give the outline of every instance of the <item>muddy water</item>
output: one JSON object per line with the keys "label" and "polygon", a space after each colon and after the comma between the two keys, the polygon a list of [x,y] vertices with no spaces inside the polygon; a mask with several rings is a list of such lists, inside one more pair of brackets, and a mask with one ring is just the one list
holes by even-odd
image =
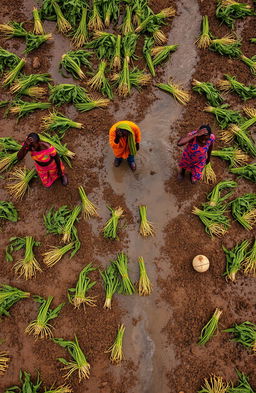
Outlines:
{"label": "muddy water", "polygon": [[[176,176],[176,165],[173,156],[176,147],[168,144],[170,133],[175,137],[176,133],[173,125],[182,115],[183,107],[176,103],[168,94],[155,90],[156,100],[145,115],[144,119],[138,123],[142,131],[142,139],[141,148],[136,159],[138,169],[135,174],[130,171],[125,161],[118,169],[113,167],[113,157],[107,146],[105,150],[105,163],[106,173],[103,173],[102,182],[107,177],[114,191],[118,194],[124,194],[128,208],[138,217],[138,206],[145,203],[148,207],[148,217],[155,224],[156,236],[150,239],[141,239],[138,234],[138,222],[129,235],[129,244],[127,252],[132,263],[130,264],[131,276],[135,277],[138,273],[138,268],[134,262],[142,254],[147,264],[148,272],[154,287],[154,292],[150,297],[143,299],[136,296],[132,299],[123,297],[121,301],[123,306],[128,312],[124,322],[127,328],[125,343],[125,352],[128,358],[132,358],[136,365],[138,381],[134,391],[139,391],[145,393],[168,392],[165,375],[177,366],[179,362],[172,347],[166,345],[165,338],[161,332],[173,313],[163,302],[159,302],[156,282],[158,273],[164,277],[170,272],[172,261],[168,259],[162,259],[158,265],[161,271],[157,271],[154,261],[160,258],[160,252],[163,245],[163,230],[168,221],[181,213],[174,196],[165,192],[164,184],[169,175]],[[179,2],[177,13],[170,35],[169,44],[179,44],[178,49],[172,56],[163,79],[164,83],[171,76],[176,83],[181,83],[184,87],[188,86],[197,61],[197,55],[194,43],[199,32],[200,26],[200,16],[197,1],[185,0]],[[115,115],[116,121],[127,119],[134,102],[130,98]],[[186,26],[189,25],[189,29],[180,29],[180,26]],[[119,374],[119,368],[115,372]],[[129,115],[129,120],[133,119]]]}

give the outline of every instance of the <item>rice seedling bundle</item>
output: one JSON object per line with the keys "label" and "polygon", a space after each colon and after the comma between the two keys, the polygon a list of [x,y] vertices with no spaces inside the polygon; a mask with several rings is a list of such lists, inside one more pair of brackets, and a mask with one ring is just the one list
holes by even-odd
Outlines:
{"label": "rice seedling bundle", "polygon": [[44,20],[56,21],[57,19],[56,13],[53,5],[53,1],[51,0],[43,0],[41,7],[39,13],[40,11],[40,15],[43,21]]}
{"label": "rice seedling bundle", "polygon": [[151,75],[149,74],[147,74],[135,67],[129,72],[130,83],[131,87],[134,87],[138,89],[138,90],[142,89],[140,88],[147,85],[151,82]]}
{"label": "rice seedling bundle", "polygon": [[15,68],[20,61],[21,60],[17,55],[6,50],[1,47],[0,48],[0,74],[1,76],[6,67],[11,69]]}
{"label": "rice seedling bundle", "polygon": [[43,110],[48,109],[51,107],[51,103],[45,102],[26,102],[21,100],[17,100],[12,102],[10,110],[9,110],[11,114],[13,114],[17,115],[19,119],[23,117],[36,110]]}
{"label": "rice seedling bundle", "polygon": [[10,315],[9,311],[12,306],[20,300],[23,299],[27,298],[31,295],[29,294],[31,293],[25,292],[19,289],[9,285],[1,284],[0,289],[0,317],[3,316],[8,316]]}
{"label": "rice seedling bundle", "polygon": [[26,61],[23,57],[17,64],[16,66],[11,69],[11,71],[10,71],[4,75],[3,84],[4,87],[6,87],[13,83],[14,81],[17,77],[21,70],[24,66]]}
{"label": "rice seedling bundle", "polygon": [[245,166],[237,168],[232,168],[231,167],[230,172],[253,182],[256,183],[256,163],[252,163],[254,164],[249,164]]}
{"label": "rice seedling bundle", "polygon": [[152,285],[148,276],[147,273],[145,264],[144,259],[143,257],[139,257],[138,259],[140,274],[140,276],[138,284],[138,292],[140,296],[145,296],[149,295],[152,291]]}
{"label": "rice seedling bundle", "polygon": [[121,69],[121,47],[122,39],[121,35],[118,34],[116,38],[115,46],[114,50],[114,54],[112,58],[111,64],[111,68],[112,68],[118,71]]}
{"label": "rice seedling bundle", "polygon": [[69,240],[74,240],[74,225],[77,220],[78,222],[78,217],[82,210],[80,205],[77,205],[71,212],[70,216],[68,218],[63,227],[63,231],[62,232],[63,236],[62,240],[64,243],[68,243],[71,241]]}
{"label": "rice seedling bundle", "polygon": [[63,228],[69,217],[71,213],[71,210],[66,207],[68,206],[61,206],[58,210],[53,207],[44,215],[44,224],[48,233],[57,234],[62,234],[63,232]]}
{"label": "rice seedling bundle", "polygon": [[234,387],[235,386],[229,387],[229,388],[227,393],[254,393],[254,391],[250,384],[249,383],[249,378],[243,373],[238,370],[236,370],[239,379],[238,381],[238,385]]}
{"label": "rice seedling bundle", "polygon": [[207,163],[209,164],[206,164],[203,170],[202,175],[202,181],[207,184],[212,184],[216,182],[217,178],[215,173],[212,167],[211,162]]}
{"label": "rice seedling bundle", "polygon": [[238,2],[234,0],[218,0],[216,10],[216,17],[220,19],[223,22],[229,27],[234,27],[234,23],[236,19],[244,18],[255,14],[253,9],[249,4],[243,3]]}
{"label": "rice seedling bundle", "polygon": [[170,94],[180,103],[184,105],[188,105],[187,104],[190,100],[190,94],[186,91],[182,89],[179,85],[173,83],[171,77],[168,82],[168,84],[160,83],[155,85],[158,87],[158,88]]}
{"label": "rice seedling bundle", "polygon": [[174,8],[173,7],[169,7],[160,11],[159,13],[155,14],[153,12],[148,15],[139,25],[135,30],[136,33],[145,32],[153,33],[153,34],[155,41],[160,40],[158,36],[159,29],[161,25],[165,23],[165,18],[169,18],[174,16],[176,12]]}
{"label": "rice seedling bundle", "polygon": [[254,276],[252,277],[256,277],[256,239],[255,239],[249,251],[248,252],[243,264],[244,274]]}
{"label": "rice seedling bundle", "polygon": [[204,345],[212,338],[214,334],[217,329],[218,324],[220,316],[221,316],[222,312],[223,311],[218,308],[216,308],[213,315],[206,325],[202,329],[198,344],[200,345]]}
{"label": "rice seedling bundle", "polygon": [[61,113],[57,112],[51,112],[53,113],[49,113],[49,115],[42,118],[43,122],[42,128],[46,131],[53,131],[60,135],[61,137],[64,136],[65,132],[70,128],[82,129],[83,128],[83,124],[78,122],[76,122],[66,117]]}
{"label": "rice seedling bundle", "polygon": [[13,267],[16,275],[20,277],[23,276],[26,280],[34,277],[37,271],[42,272],[39,264],[34,255],[33,248],[40,245],[40,242],[36,242],[32,236],[27,236],[22,238],[20,237],[10,237],[9,244],[6,249],[5,255],[7,262],[12,262],[13,258],[12,253],[24,248],[24,257],[16,262]]}
{"label": "rice seedling bundle", "polygon": [[98,69],[93,77],[87,82],[90,87],[94,90],[100,91],[103,95],[106,95],[109,99],[113,99],[113,93],[109,82],[105,75],[106,74],[106,70],[107,64],[105,61],[101,60],[99,64],[99,65]]}
{"label": "rice seedling bundle", "polygon": [[134,26],[137,27],[141,24],[143,20],[145,20],[148,16],[153,14],[153,13],[152,9],[148,6],[148,1],[146,0],[135,0],[132,2],[133,22]]}
{"label": "rice seedling bundle", "polygon": [[64,377],[66,379],[70,377],[73,373],[77,371],[78,373],[79,383],[83,379],[89,378],[90,372],[90,365],[87,360],[79,344],[77,337],[75,335],[74,341],[67,341],[61,338],[54,338],[53,341],[57,344],[64,348],[66,348],[73,360],[69,361],[63,358],[57,358],[64,365],[63,370],[68,371]]}
{"label": "rice seedling bundle", "polygon": [[120,207],[113,209],[110,207],[108,207],[111,213],[111,217],[106,223],[103,229],[103,234],[105,238],[115,239],[117,238],[118,224],[119,220],[123,215],[124,210]]}
{"label": "rice seedling bundle", "polygon": [[40,304],[40,307],[38,313],[37,318],[29,324],[25,330],[25,333],[31,335],[31,334],[36,338],[45,339],[54,337],[52,332],[53,326],[48,322],[51,320],[57,318],[61,310],[65,303],[58,305],[55,309],[51,309],[50,306],[54,297],[50,296],[46,299],[39,296],[34,296],[34,300]]}
{"label": "rice seedling bundle", "polygon": [[85,266],[82,270],[79,275],[79,277],[75,288],[69,288],[68,291],[68,297],[69,301],[75,308],[79,308],[81,304],[91,306],[93,307],[96,306],[96,297],[94,296],[88,296],[87,293],[96,283],[96,281],[92,282],[88,276],[88,274],[92,271],[96,270],[96,268],[92,267],[91,263]]}
{"label": "rice seedling bundle", "polygon": [[246,125],[250,125],[249,126],[253,123],[255,123],[255,117],[254,119],[250,119],[241,124],[242,125],[231,124],[228,129],[223,131],[220,135],[220,139],[224,141],[225,143],[229,143],[235,140],[239,146],[240,147],[246,152],[251,155],[251,156],[256,157],[256,145],[245,130],[249,127]]}
{"label": "rice seedling bundle", "polygon": [[156,74],[153,62],[152,54],[151,53],[154,43],[154,41],[152,37],[145,37],[144,41],[143,50],[143,54],[147,65],[150,72],[153,77],[155,77]]}
{"label": "rice seedling bundle", "polygon": [[66,103],[80,103],[89,102],[90,98],[88,97],[87,92],[83,87],[77,85],[71,84],[60,84],[53,86],[49,86],[50,90],[50,95],[49,99],[54,105],[59,106]]}
{"label": "rice seedling bundle", "polygon": [[73,391],[69,385],[63,385],[59,386],[55,388],[51,387],[50,390],[46,390],[44,393],[72,393]]}
{"label": "rice seedling bundle", "polygon": [[120,0],[103,0],[102,3],[101,8],[102,6],[102,18],[104,22],[105,27],[109,27],[111,22],[113,22],[115,24],[117,23],[119,18],[120,12]]}
{"label": "rice seedling bundle", "polygon": [[154,231],[152,223],[147,219],[147,207],[146,205],[143,205],[139,206],[140,219],[141,219],[139,232],[140,232],[141,235],[145,237],[154,235]]}
{"label": "rice seedling bundle", "polygon": [[78,189],[82,204],[82,212],[84,219],[88,219],[93,216],[98,216],[97,209],[95,205],[91,202],[87,196],[83,187],[84,186],[79,186]]}
{"label": "rice seedling bundle", "polygon": [[225,104],[214,107],[215,106],[208,106],[203,109],[206,112],[211,113],[215,116],[218,123],[221,128],[224,129],[231,123],[239,124],[243,122],[245,120],[244,119],[241,114],[237,111],[226,109],[230,106],[228,104]]}
{"label": "rice seedling bundle", "polygon": [[6,371],[9,365],[8,364],[10,360],[10,358],[7,352],[2,351],[2,353],[0,350],[0,376],[2,376]]}
{"label": "rice seedling bundle", "polygon": [[86,0],[77,0],[73,1],[67,0],[62,0],[61,4],[61,8],[63,12],[64,15],[71,25],[73,29],[78,25],[82,17],[83,10],[86,6],[87,9],[90,3]]}
{"label": "rice seedling bundle", "polygon": [[60,68],[63,67],[67,72],[71,73],[74,78],[77,79],[85,79],[85,75],[81,68],[82,64],[91,69],[92,65],[89,59],[92,55],[92,53],[84,50],[77,50],[75,51],[69,51],[66,53],[62,55],[62,59],[60,63]]}
{"label": "rice seedling bundle", "polygon": [[28,33],[28,31],[23,28],[23,23],[20,23],[11,21],[7,24],[0,24],[0,34],[2,34],[8,38],[17,37],[26,37]]}
{"label": "rice seedling bundle", "polygon": [[107,99],[99,98],[101,99],[96,99],[92,101],[81,103],[75,104],[76,109],[82,112],[89,111],[96,108],[105,108],[109,105],[110,101],[111,100]]}
{"label": "rice seedling bundle", "polygon": [[35,169],[31,169],[31,170],[25,167],[23,168],[17,168],[12,171],[9,176],[9,180],[12,182],[6,186],[7,189],[10,194],[13,198],[18,200],[22,199],[29,188],[29,184],[32,179],[36,177],[37,177],[37,173]]}
{"label": "rice seedling bundle", "polygon": [[211,375],[209,378],[209,380],[205,378],[204,381],[204,385],[201,390],[198,391],[198,393],[228,393],[229,389],[229,383],[226,383],[224,382],[222,377],[219,377],[215,375]]}
{"label": "rice seedling bundle", "polygon": [[231,211],[233,216],[244,228],[248,230],[252,230],[254,225],[256,224],[256,194],[254,193],[243,194],[242,196],[235,199],[230,203],[231,207]]}
{"label": "rice seedling bundle", "polygon": [[233,35],[232,34],[228,34],[228,35],[221,38],[212,39],[210,45],[209,44],[209,49],[220,54],[220,55],[227,56],[231,58],[239,58],[243,55],[242,54],[240,47],[241,47],[241,42],[235,39]]}
{"label": "rice seedling bundle", "polygon": [[88,41],[89,35],[87,25],[87,9],[88,8],[84,7],[82,9],[82,14],[81,19],[77,28],[75,32],[72,37],[72,42],[75,48],[78,49],[84,46],[84,44]]}
{"label": "rice seedling bundle", "polygon": [[235,281],[237,272],[240,270],[245,260],[247,254],[247,250],[250,243],[246,240],[237,244],[233,249],[230,250],[226,249],[223,245],[223,249],[225,253],[226,259],[226,270],[224,274],[225,275],[232,281]]}
{"label": "rice seedling bundle", "polygon": [[26,48],[24,52],[25,53],[27,54],[34,50],[38,48],[44,43],[47,41],[52,40],[52,35],[51,33],[40,35],[29,33],[26,37]]}
{"label": "rice seedling bundle", "polygon": [[19,377],[21,385],[21,390],[18,386],[14,386],[7,388],[9,389],[4,392],[7,393],[12,393],[16,392],[21,393],[19,392],[26,393],[39,393],[40,385],[41,387],[42,382],[40,379],[39,373],[37,374],[37,378],[35,382],[32,381],[31,378],[30,374],[25,371],[23,373],[20,369]]}
{"label": "rice seedling bundle", "polygon": [[16,152],[20,150],[22,146],[14,139],[10,137],[0,137],[0,152],[3,153],[14,152],[12,151]]}
{"label": "rice seedling bundle", "polygon": [[200,94],[205,94],[206,97],[210,105],[214,106],[218,106],[222,104],[223,100],[219,92],[212,83],[208,82],[201,82],[194,79],[193,78],[192,84],[193,88],[192,86],[193,91],[195,91]]}
{"label": "rice seedling bundle", "polygon": [[123,359],[123,348],[122,350],[123,342],[123,338],[125,330],[125,327],[122,323],[118,328],[117,336],[116,337],[114,342],[110,347],[109,349],[105,351],[106,353],[110,352],[111,353],[110,357],[110,361],[114,364],[116,364],[120,363]]}
{"label": "rice seedling bundle", "polygon": [[135,291],[134,285],[132,283],[129,276],[128,271],[128,259],[126,255],[122,252],[117,254],[117,258],[113,263],[116,267],[121,277],[121,280],[119,289],[119,293],[121,293],[127,295],[132,295]]}
{"label": "rice seedling bundle", "polygon": [[137,44],[138,36],[137,34],[131,33],[127,33],[122,39],[122,46],[121,51],[123,55],[125,61],[129,64],[131,60],[132,59],[136,60],[137,58],[137,56],[135,54]]}
{"label": "rice seedling bundle", "polygon": [[204,49],[208,48],[211,42],[211,40],[209,28],[209,23],[208,16],[206,15],[202,17],[201,28],[201,33],[199,37],[196,42],[198,48]]}
{"label": "rice seedling bundle", "polygon": [[247,86],[237,80],[236,77],[226,74],[225,75],[226,80],[219,80],[217,84],[220,90],[227,91],[231,91],[236,93],[237,94],[245,101],[254,97],[256,97],[256,87],[251,85]]}
{"label": "rice seedling bundle", "polygon": [[6,101],[2,100],[4,101],[0,101],[0,108],[2,108],[9,104],[9,101],[5,100]]}
{"label": "rice seedling bundle", "polygon": [[221,150],[214,150],[211,152],[212,156],[219,157],[227,161],[229,161],[231,167],[232,166],[238,167],[236,166],[247,164],[250,159],[250,158],[247,154],[240,150],[241,149],[230,147],[226,147],[228,148],[224,148]]}
{"label": "rice seedling bundle", "polygon": [[34,26],[33,33],[39,35],[44,35],[44,31],[41,19],[37,8],[34,7],[32,12],[34,20]]}
{"label": "rice seedling bundle", "polygon": [[242,54],[240,58],[249,68],[252,74],[252,75],[256,75],[256,55],[255,55],[250,58],[249,58]]}
{"label": "rice seedling bundle", "polygon": [[232,195],[232,191],[228,193],[222,197],[221,195],[221,191],[228,188],[233,188],[237,187],[237,183],[234,181],[226,180],[228,181],[222,181],[217,184],[207,196],[207,198],[209,201],[209,205],[213,207],[218,206],[219,206],[228,198]]}
{"label": "rice seedling bundle", "polygon": [[52,5],[55,12],[56,13],[57,23],[58,30],[63,33],[66,33],[72,29],[72,27],[71,25],[66,18],[65,18],[59,5],[55,0],[52,0]]}
{"label": "rice seedling bundle", "polygon": [[96,31],[94,34],[94,39],[86,44],[85,47],[91,49],[95,49],[97,55],[100,60],[104,59],[107,60],[111,60],[113,57],[116,47],[117,36],[114,34],[100,31]]}
{"label": "rice seedling bundle", "polygon": [[105,291],[105,299],[104,308],[107,309],[111,309],[112,305],[112,300],[113,296],[119,289],[120,283],[118,274],[118,270],[116,268],[114,264],[110,264],[104,271],[100,271],[101,277],[102,277]]}
{"label": "rice seedling bundle", "polygon": [[54,146],[57,152],[62,159],[66,162],[69,167],[72,167],[70,159],[74,159],[75,155],[76,154],[68,149],[66,144],[61,143],[61,141],[57,134],[51,136],[45,132],[42,134],[40,134],[40,140],[44,142],[48,143],[53,146]]}
{"label": "rice seedling bundle", "polygon": [[104,27],[101,14],[100,7],[101,2],[98,0],[92,0],[92,10],[90,13],[88,25],[89,30],[93,31],[102,30],[103,30]]}
{"label": "rice seedling bundle", "polygon": [[36,85],[39,83],[46,83],[51,81],[51,79],[50,74],[44,73],[46,74],[37,74],[23,75],[19,77],[11,87],[10,90],[12,94],[23,94],[24,91],[28,88]]}
{"label": "rice seedling bundle", "polygon": [[228,218],[225,214],[227,209],[226,206],[221,205],[213,206],[207,205],[208,204],[204,204],[201,210],[200,208],[194,207],[191,213],[197,215],[204,225],[205,227],[205,231],[208,235],[220,237],[224,235],[230,227],[230,223]]}
{"label": "rice seedling bundle", "polygon": [[52,267],[58,262],[59,262],[62,257],[69,251],[73,249],[75,243],[71,242],[70,243],[65,245],[66,246],[58,247],[51,247],[51,249],[43,254],[43,261],[47,266],[48,267]]}
{"label": "rice seedling bundle", "polygon": [[237,342],[253,350],[254,351],[256,351],[256,324],[253,323],[248,321],[246,321],[240,324],[236,324],[232,327],[224,330],[224,332],[233,333],[234,336],[233,341]]}
{"label": "rice seedling bundle", "polygon": [[18,214],[16,209],[12,202],[11,202],[0,200],[0,220],[7,220],[13,222],[17,222],[18,220]]}
{"label": "rice seedling bundle", "polygon": [[122,33],[124,36],[128,34],[133,32],[134,30],[134,28],[132,22],[132,9],[130,5],[128,3],[126,6],[122,25],[120,26]]}
{"label": "rice seedling bundle", "polygon": [[168,45],[164,46],[158,46],[154,47],[151,49],[151,53],[153,57],[153,63],[154,67],[156,67],[162,63],[168,60],[172,52],[176,51],[178,45]]}

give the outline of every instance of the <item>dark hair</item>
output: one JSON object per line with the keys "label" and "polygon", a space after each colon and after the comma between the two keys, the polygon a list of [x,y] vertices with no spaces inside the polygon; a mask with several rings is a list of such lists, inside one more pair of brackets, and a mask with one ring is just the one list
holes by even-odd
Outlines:
{"label": "dark hair", "polygon": [[32,138],[34,142],[39,142],[40,141],[40,137],[39,136],[37,133],[30,133],[28,136],[28,138]]}
{"label": "dark hair", "polygon": [[211,127],[208,125],[203,125],[199,127],[199,130],[206,129],[208,131],[208,135],[211,135],[212,131],[211,133]]}

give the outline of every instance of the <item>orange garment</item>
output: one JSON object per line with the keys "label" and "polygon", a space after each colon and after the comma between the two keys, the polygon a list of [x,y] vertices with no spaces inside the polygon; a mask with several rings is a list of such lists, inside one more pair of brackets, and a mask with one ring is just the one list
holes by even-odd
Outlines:
{"label": "orange garment", "polygon": [[117,145],[114,141],[116,137],[116,129],[121,123],[125,123],[131,127],[134,133],[135,141],[135,143],[140,143],[141,139],[141,132],[139,127],[134,123],[130,121],[124,120],[125,121],[120,121],[116,123],[110,128],[109,133],[109,142],[111,147],[112,147],[115,157],[120,158],[127,159],[130,154],[130,152],[127,138],[123,137],[121,137],[118,144]]}

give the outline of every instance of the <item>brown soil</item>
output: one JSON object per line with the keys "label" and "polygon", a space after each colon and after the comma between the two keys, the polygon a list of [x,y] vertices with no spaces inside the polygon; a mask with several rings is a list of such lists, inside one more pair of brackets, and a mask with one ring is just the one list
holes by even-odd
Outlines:
{"label": "brown soil", "polygon": [[[164,347],[155,349],[157,353],[166,353],[166,360],[172,347],[175,354],[175,363],[166,365],[169,387],[161,392],[177,393],[182,390],[186,393],[193,393],[198,390],[204,378],[213,373],[235,381],[235,367],[250,376],[251,383],[256,390],[255,357],[241,346],[230,341],[227,334],[221,333],[221,329],[245,320],[253,320],[255,313],[255,280],[239,275],[235,283],[227,282],[222,276],[225,266],[222,244],[231,248],[236,242],[253,236],[235,222],[223,240],[208,238],[199,220],[191,214],[192,207],[205,201],[205,195],[212,187],[202,184],[193,187],[187,179],[181,184],[177,183],[174,169],[165,184],[167,192],[175,197],[182,212],[163,229],[158,221],[159,233],[162,228],[166,238],[159,258],[154,259],[158,276],[158,283],[150,310],[161,308],[168,321],[161,334],[166,342]],[[69,130],[63,140],[76,155],[72,169],[67,168],[70,183],[65,190],[57,181],[51,189],[44,189],[38,179],[33,182],[30,193],[20,202],[15,202],[20,218],[18,224],[4,223],[1,238],[1,246],[3,251],[11,236],[33,235],[42,244],[36,254],[42,266],[42,254],[52,245],[58,245],[59,239],[54,236],[47,235],[43,223],[43,215],[49,207],[66,205],[74,207],[79,202],[77,187],[82,184],[91,198],[99,207],[100,218],[86,222],[81,219],[78,226],[81,249],[72,260],[65,257],[50,270],[43,267],[43,272],[31,281],[16,278],[11,265],[3,260],[0,276],[0,281],[42,296],[54,295],[54,305],[67,301],[66,294],[67,288],[73,287],[82,268],[89,262],[100,268],[105,267],[118,250],[127,250],[131,242],[128,231],[131,226],[137,230],[137,219],[129,205],[128,195],[115,193],[109,180],[108,169],[104,167],[109,128],[116,121],[115,112],[122,110],[125,117],[137,122],[141,122],[155,99],[155,89],[151,86],[138,93],[132,93],[132,105],[127,105],[125,100],[115,99],[109,110],[94,110],[85,114],[77,113],[71,106],[61,107],[61,112],[84,124],[84,130]],[[91,392],[114,393],[138,392],[140,381],[137,364],[131,353],[119,367],[109,366],[108,354],[103,352],[112,344],[118,325],[125,319],[130,321],[129,330],[142,318],[130,314],[124,303],[133,302],[133,298],[122,300],[120,296],[114,297],[112,311],[103,310],[104,294],[99,273],[94,271],[92,278],[98,281],[91,294],[97,296],[97,307],[75,310],[67,302],[60,315],[53,323],[55,336],[70,339],[76,334],[91,366],[91,378],[79,384],[75,374],[69,381],[75,393]],[[19,369],[27,370],[35,377],[37,369],[48,389],[53,383],[63,384],[63,372],[56,358],[67,357],[66,351],[50,341],[36,341],[31,337],[24,334],[24,328],[36,317],[37,306],[30,298],[16,304],[11,310],[11,317],[2,319],[0,337],[3,341],[0,350],[8,350],[11,356],[10,368],[0,380],[1,391],[12,385],[18,384]],[[198,64],[193,77],[203,81],[214,81],[226,73],[237,76],[242,82],[256,84],[247,67],[238,60],[230,60],[209,51],[198,51]],[[172,146],[176,145],[177,137],[173,130],[178,130],[180,136],[206,122],[217,128],[212,116],[201,111],[206,104],[205,98],[192,92],[192,99],[182,118],[176,124],[170,124],[170,133],[176,136],[169,139]],[[12,118],[0,119],[0,136],[12,136],[21,142],[29,132],[37,131],[41,119],[47,112],[42,111],[31,114],[18,122]],[[120,232],[120,241],[110,242],[103,238],[100,231],[109,215],[105,205],[122,206],[126,211],[125,222]],[[26,73],[47,72],[59,54],[52,51],[51,44],[46,44],[27,56]],[[26,0],[1,0],[0,19],[4,23],[10,20],[25,21],[31,18],[24,11],[29,8]],[[202,349],[196,345],[202,327],[206,323],[216,307],[223,309],[219,333]],[[209,15],[211,30],[219,37],[229,31],[214,18],[215,5],[205,1],[199,1],[201,15]],[[254,54],[254,44],[248,44],[248,38],[255,36],[254,29],[255,18],[249,18],[242,24],[243,52],[250,57]],[[191,261],[196,254],[206,254],[212,263],[209,272],[201,275],[192,270]],[[219,160],[213,158],[213,164],[219,180],[232,177],[228,172],[227,165]],[[20,55],[24,47],[17,38],[2,42],[2,46]],[[239,179],[237,194],[253,191],[251,183]],[[5,174],[1,181],[0,200],[8,200],[9,196],[4,186],[9,175]],[[170,0],[161,0],[152,5],[155,11],[175,4]],[[234,95],[228,95],[227,100],[236,108],[241,107],[241,101]],[[40,68],[36,70],[31,66],[36,56],[40,61]],[[7,99],[11,96],[2,90],[0,99]],[[156,80],[162,80],[164,66],[159,72]],[[156,393],[156,381],[150,393]],[[154,176],[152,176],[152,193],[154,193]],[[129,353],[129,342],[125,342],[125,348]],[[31,160],[26,158],[26,164],[31,167]],[[154,175],[154,162],[149,169]],[[163,29],[167,32],[171,28],[170,24]],[[146,141],[146,130],[141,130]],[[255,99],[249,103],[255,105]],[[175,159],[180,155],[177,151]]]}

